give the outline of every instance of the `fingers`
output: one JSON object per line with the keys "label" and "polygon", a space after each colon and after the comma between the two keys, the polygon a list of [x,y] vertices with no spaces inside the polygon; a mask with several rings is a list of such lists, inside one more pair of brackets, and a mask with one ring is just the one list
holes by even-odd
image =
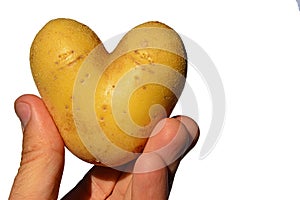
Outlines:
{"label": "fingers", "polygon": [[63,199],[64,200],[68,200],[79,199],[83,200],[88,199],[107,199],[107,198],[111,193],[114,188],[116,183],[118,180],[121,173],[121,172],[118,171],[110,168],[97,166],[94,166],[84,177]]}
{"label": "fingers", "polygon": [[[137,173],[133,174],[132,183],[131,198],[127,199],[137,200],[141,199],[146,200],[153,200],[151,199],[160,200],[164,200],[168,198],[169,192],[168,175],[168,171],[166,167],[161,168],[166,163],[158,154],[152,153],[154,154],[149,154],[140,156],[137,161],[135,167],[135,171],[144,172],[146,173]],[[154,172],[153,169],[157,169]]]}
{"label": "fingers", "polygon": [[23,127],[23,137],[22,158],[19,170],[14,182],[9,199],[57,199],[59,186],[62,174],[64,161],[64,144],[55,125],[42,100],[36,96],[30,95],[23,95],[16,100],[15,105],[16,113],[20,119]]}
{"label": "fingers", "polygon": [[175,174],[180,163],[180,162],[186,155],[196,144],[198,140],[200,135],[200,131],[199,127],[196,122],[192,119],[186,116],[177,116],[173,118],[175,119],[182,123],[185,127],[188,133],[189,141],[189,142],[186,149],[185,150],[182,154],[181,157],[176,160],[176,161],[169,165],[168,166],[171,176],[169,177],[170,185],[172,185],[174,177]]}
{"label": "fingers", "polygon": [[132,180],[132,199],[140,199],[141,195],[145,199],[167,199],[169,194],[175,172],[178,167],[180,161],[196,143],[200,134],[198,126],[192,119],[183,116],[179,116],[174,118],[165,119],[160,122],[153,131],[152,137],[148,141],[143,154],[137,159]]}
{"label": "fingers", "polygon": [[192,119],[186,116],[176,116],[174,118],[182,123],[185,127],[188,132],[190,138],[190,142],[188,147],[182,157],[184,157],[196,144],[200,136],[200,131],[199,127],[196,122]]}
{"label": "fingers", "polygon": [[158,124],[153,132],[152,136],[148,141],[143,153],[136,161],[132,174],[128,173],[123,173],[114,169],[103,167],[93,167],[71,192],[66,195],[63,200],[71,199],[129,199],[133,200],[142,198],[146,200],[149,199],[167,199],[171,185],[170,181],[172,178],[178,166],[180,161],[183,157],[195,144],[199,136],[199,130],[197,125],[194,121],[187,117],[180,116],[175,118],[164,119]]}
{"label": "fingers", "polygon": [[150,154],[154,153],[160,156],[165,162],[160,168],[163,167],[168,166],[172,167],[171,171],[174,171],[178,165],[174,164],[179,162],[197,142],[199,135],[199,129],[197,124],[190,118],[183,116],[179,116],[174,118],[168,118],[160,121],[153,131],[152,137],[150,137],[145,148],[143,155]]}

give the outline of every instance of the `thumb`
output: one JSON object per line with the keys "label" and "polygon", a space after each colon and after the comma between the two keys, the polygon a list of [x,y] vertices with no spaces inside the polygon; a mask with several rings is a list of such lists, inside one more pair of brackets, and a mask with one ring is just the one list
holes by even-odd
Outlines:
{"label": "thumb", "polygon": [[21,122],[23,130],[23,142],[21,163],[10,194],[10,199],[57,199],[59,187],[62,175],[64,160],[64,145],[57,129],[42,100],[36,96],[30,95],[23,95],[16,100],[15,105],[15,111]]}

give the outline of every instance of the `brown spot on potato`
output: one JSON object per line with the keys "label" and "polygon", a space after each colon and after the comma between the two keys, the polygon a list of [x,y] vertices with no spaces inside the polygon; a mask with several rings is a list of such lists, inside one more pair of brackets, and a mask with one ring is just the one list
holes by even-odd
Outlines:
{"label": "brown spot on potato", "polygon": [[77,57],[72,61],[67,64],[68,68],[69,67],[73,65],[85,57],[84,55],[81,55]]}
{"label": "brown spot on potato", "polygon": [[141,153],[144,149],[145,145],[138,145],[138,146],[134,148],[132,152],[135,153]]}
{"label": "brown spot on potato", "polygon": [[105,111],[107,110],[108,106],[106,105],[102,105],[102,110]]}

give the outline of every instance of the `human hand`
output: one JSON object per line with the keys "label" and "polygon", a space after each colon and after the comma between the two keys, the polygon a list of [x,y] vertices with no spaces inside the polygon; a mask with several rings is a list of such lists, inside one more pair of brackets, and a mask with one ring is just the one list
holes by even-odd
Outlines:
{"label": "human hand", "polygon": [[[136,160],[132,173],[119,171],[118,170],[106,167],[94,166],[74,188],[63,199],[67,200],[72,199],[137,199],[167,199],[169,195],[175,174],[181,160],[196,143],[199,136],[199,129],[196,123],[188,117],[182,116],[172,118],[164,119],[157,125],[161,125],[160,130],[148,140],[143,154]],[[16,100],[15,105],[16,112],[21,121],[23,129],[23,143],[21,164],[12,187],[9,199],[13,200],[18,199],[57,199],[64,166],[64,144],[56,127],[43,102],[40,98],[32,95],[24,95]]]}

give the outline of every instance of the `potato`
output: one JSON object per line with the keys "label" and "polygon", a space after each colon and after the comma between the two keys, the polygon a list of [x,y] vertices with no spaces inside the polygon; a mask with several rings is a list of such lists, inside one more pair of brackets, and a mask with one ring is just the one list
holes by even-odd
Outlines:
{"label": "potato", "polygon": [[184,86],[187,67],[185,48],[178,34],[165,24],[158,22],[147,22],[134,28],[125,35],[113,52],[108,53],[97,35],[88,27],[74,20],[68,19],[56,19],[49,22],[38,32],[31,46],[30,59],[32,74],[40,94],[55,122],[67,148],[75,155],[85,161],[98,165],[113,167],[125,164],[135,159],[142,151],[152,130],[159,120],[169,116],[178,100]]}

